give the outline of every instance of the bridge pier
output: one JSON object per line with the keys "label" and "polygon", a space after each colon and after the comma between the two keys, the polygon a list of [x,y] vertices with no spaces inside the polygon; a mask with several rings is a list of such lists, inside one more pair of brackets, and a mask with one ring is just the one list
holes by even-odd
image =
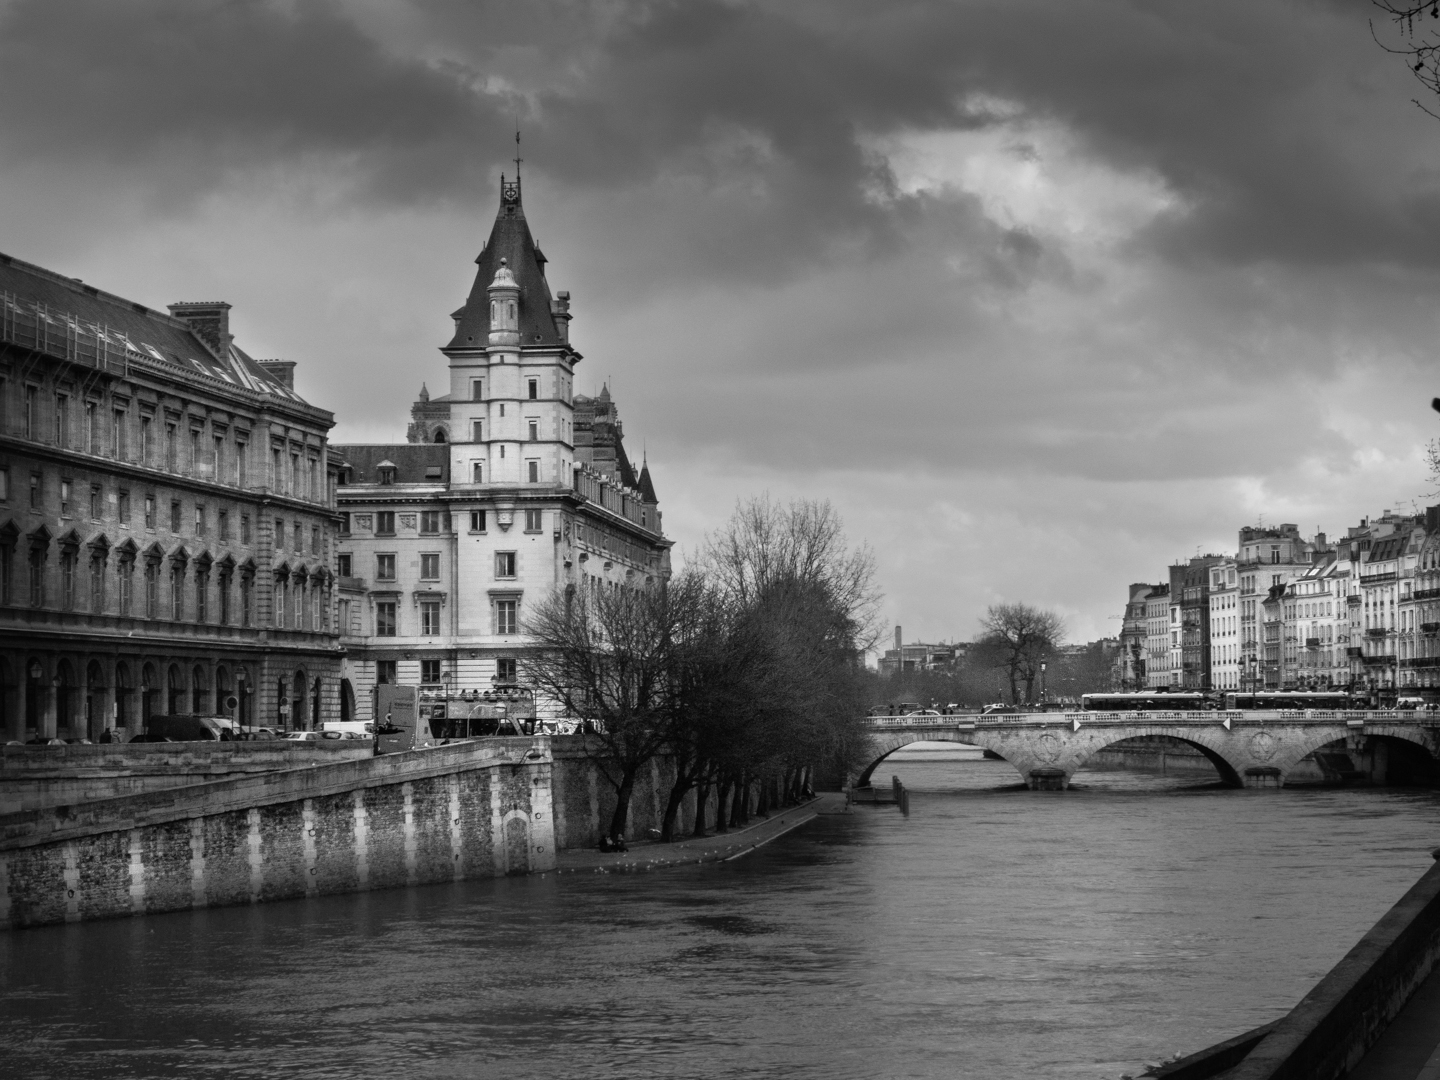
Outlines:
{"label": "bridge pier", "polygon": [[1030,770],[1026,776],[1026,786],[1032,791],[1063,791],[1068,788],[1070,776],[1062,769],[1043,767]]}
{"label": "bridge pier", "polygon": [[1244,787],[1248,789],[1277,789],[1283,786],[1283,775],[1279,767],[1265,766],[1251,766],[1244,770],[1243,781]]}

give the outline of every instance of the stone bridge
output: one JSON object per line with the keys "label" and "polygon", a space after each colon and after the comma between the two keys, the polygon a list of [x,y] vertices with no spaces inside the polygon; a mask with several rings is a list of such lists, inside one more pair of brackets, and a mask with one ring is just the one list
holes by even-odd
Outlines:
{"label": "stone bridge", "polygon": [[1281,787],[1297,764],[1313,752],[1336,743],[1370,755],[1372,777],[1384,783],[1388,764],[1404,775],[1432,774],[1440,763],[1440,717],[1425,713],[1301,711],[1157,712],[1101,713],[1097,712],[931,716],[868,717],[872,759],[856,781],[862,787],[889,753],[915,742],[952,742],[983,748],[1012,763],[1032,790],[1065,790],[1075,772],[1102,748],[1142,736],[1165,736],[1193,746],[1213,764],[1224,783],[1237,787]]}

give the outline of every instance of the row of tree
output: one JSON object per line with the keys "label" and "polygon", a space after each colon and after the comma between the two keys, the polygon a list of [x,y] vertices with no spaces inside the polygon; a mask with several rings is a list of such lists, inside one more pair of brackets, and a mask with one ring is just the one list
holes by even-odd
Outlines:
{"label": "row of tree", "polygon": [[586,742],[594,764],[615,790],[616,806],[608,831],[623,837],[637,777],[660,754],[672,759],[675,777],[667,802],[661,839],[672,840],[679,809],[691,790],[697,793],[696,835],[708,828],[705,809],[712,791],[717,797],[716,832],[747,822],[753,803],[756,813],[800,799],[817,767],[842,774],[855,764],[865,734],[860,720],[868,700],[863,653],[874,644],[877,602],[872,555],[849,547],[839,518],[828,503],[802,501],[781,507],[765,497],[740,505],[726,527],[708,538],[698,558],[667,582],[644,589],[618,588],[590,593],[570,586],[540,605],[525,627],[537,646],[526,663],[529,680],[568,715],[593,720],[596,734]]}

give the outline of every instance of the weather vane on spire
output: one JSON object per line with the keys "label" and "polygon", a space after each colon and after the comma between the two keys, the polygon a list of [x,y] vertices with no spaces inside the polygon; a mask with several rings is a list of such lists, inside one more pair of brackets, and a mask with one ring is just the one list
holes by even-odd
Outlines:
{"label": "weather vane on spire", "polygon": [[516,165],[516,182],[519,183],[522,158],[520,155],[520,149],[521,135],[517,122],[515,135],[516,149],[517,147],[516,156],[514,160]]}

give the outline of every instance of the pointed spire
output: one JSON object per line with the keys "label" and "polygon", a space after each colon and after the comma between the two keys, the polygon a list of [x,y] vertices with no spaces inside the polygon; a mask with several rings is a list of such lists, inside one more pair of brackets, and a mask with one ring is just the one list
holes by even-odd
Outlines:
{"label": "pointed spire", "polygon": [[495,283],[503,262],[512,278],[511,284],[519,289],[519,343],[523,346],[563,346],[567,343],[556,325],[551,294],[544,272],[545,261],[530,232],[522,206],[519,180],[507,181],[502,174],[500,204],[488,241],[476,259],[477,271],[466,305],[455,314],[456,333],[445,349],[483,349],[488,345],[491,328],[489,287]]}
{"label": "pointed spire", "polygon": [[607,402],[611,400],[611,396],[608,387],[608,381],[602,384],[602,389],[596,400],[606,401]]}
{"label": "pointed spire", "polygon": [[426,384],[422,381],[422,388],[420,392],[419,399],[422,402],[428,402],[430,398]]}
{"label": "pointed spire", "polygon": [[639,489],[645,502],[654,505],[658,505],[658,501],[648,467],[648,456],[642,458],[642,468],[639,480]]}

